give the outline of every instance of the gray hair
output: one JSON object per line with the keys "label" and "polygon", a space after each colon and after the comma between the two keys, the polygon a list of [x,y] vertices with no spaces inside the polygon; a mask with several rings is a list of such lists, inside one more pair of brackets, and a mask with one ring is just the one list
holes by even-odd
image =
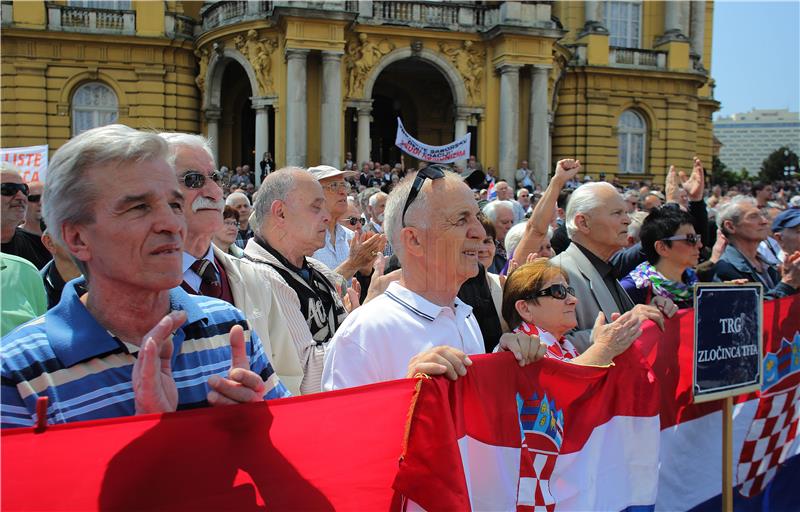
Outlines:
{"label": "gray hair", "polygon": [[19,176],[21,179],[22,175],[18,167],[10,162],[6,161],[0,161],[0,173],[5,174],[11,174]]}
{"label": "gray hair", "polygon": [[[61,230],[65,223],[85,225],[94,222],[94,204],[101,192],[95,189],[88,175],[90,169],[103,165],[103,172],[113,172],[108,163],[140,162],[157,159],[169,160],[169,150],[167,142],[155,133],[139,131],[124,125],[114,124],[88,130],[70,140],[55,152],[49,163],[42,201],[43,209],[42,214],[51,236],[57,244],[65,245]],[[86,267],[83,262],[73,258],[76,264],[83,274],[88,276]]]}
{"label": "gray hair", "polygon": [[589,182],[580,186],[571,194],[565,214],[566,218],[566,228],[569,236],[571,239],[578,230],[575,221],[575,217],[579,214],[587,213],[602,205],[603,201],[597,192],[604,189],[613,191],[619,195],[618,191],[612,184],[605,182]]}
{"label": "gray hair", "polygon": [[255,198],[255,202],[253,206],[254,210],[251,217],[251,221],[256,231],[260,230],[263,222],[267,218],[271,215],[270,211],[272,203],[277,200],[286,201],[289,194],[295,187],[295,171],[308,172],[304,169],[299,167],[289,166],[280,169],[268,175],[263,181]]}
{"label": "gray hair", "polygon": [[238,192],[233,192],[225,199],[225,204],[232,207],[236,199],[244,199],[248,206],[252,206],[250,200],[245,193]]}
{"label": "gray hair", "polygon": [[647,216],[649,212],[643,211],[636,211],[629,214],[630,222],[627,232],[628,236],[633,238],[636,242],[640,241],[640,231],[644,220]]}
{"label": "gray hair", "polygon": [[483,214],[493,223],[495,223],[497,219],[498,212],[498,208],[503,207],[509,209],[512,213],[514,212],[513,203],[508,200],[495,200],[485,205],[482,210]]}
{"label": "gray hair", "polygon": [[209,139],[201,135],[178,132],[160,132],[158,135],[168,142],[170,147],[170,153],[174,159],[174,157],[179,147],[186,147],[204,149],[211,157],[213,162],[215,160]]}
{"label": "gray hair", "polygon": [[[388,240],[402,267],[405,256],[405,248],[402,244],[400,238],[403,227],[403,209],[409,195],[417,173],[410,173],[394,187],[388,197],[384,213],[384,221],[383,226]],[[406,212],[405,217],[407,224],[423,229],[427,228],[430,215],[428,207],[430,188],[423,183],[423,187]],[[460,176],[450,171],[445,171],[443,179],[463,182]]]}
{"label": "gray hair", "polygon": [[640,195],[638,191],[636,190],[630,189],[626,191],[625,191],[623,195],[623,196],[626,200],[632,198],[636,199],[638,202],[640,199]]}
{"label": "gray hair", "polygon": [[375,207],[375,206],[380,198],[384,198],[389,196],[385,192],[379,191],[378,192],[369,196],[369,200],[368,200],[370,208],[371,207]]}
{"label": "gray hair", "polygon": [[507,233],[503,242],[507,252],[509,255],[513,254],[515,250],[522,238],[525,232],[526,227],[526,223],[522,222],[511,227]]}
{"label": "gray hair", "polygon": [[725,221],[731,221],[734,225],[738,224],[742,215],[742,205],[746,204],[754,206],[758,206],[755,198],[751,196],[738,195],[734,197],[727,203],[717,208],[717,224],[726,235],[724,225]]}
{"label": "gray hair", "polygon": [[357,196],[358,198],[359,205],[362,211],[366,210],[366,209],[369,204],[369,200],[371,196],[381,191],[378,187],[369,187],[359,192]]}

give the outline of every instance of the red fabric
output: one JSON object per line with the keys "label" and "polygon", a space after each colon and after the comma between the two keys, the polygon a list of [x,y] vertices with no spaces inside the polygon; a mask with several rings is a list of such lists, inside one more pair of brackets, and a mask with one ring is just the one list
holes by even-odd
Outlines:
{"label": "red fabric", "polygon": [[415,384],[414,380],[402,380],[328,393],[262,403],[51,426],[43,434],[34,434],[30,428],[2,431],[2,510],[23,510],[238,510],[289,510],[387,510],[398,505],[391,487],[402,446],[403,430]]}

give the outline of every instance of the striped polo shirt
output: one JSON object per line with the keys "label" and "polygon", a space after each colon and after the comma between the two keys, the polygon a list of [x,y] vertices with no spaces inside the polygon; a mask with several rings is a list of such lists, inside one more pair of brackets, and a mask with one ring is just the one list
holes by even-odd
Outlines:
{"label": "striped polo shirt", "polygon": [[[95,320],[80,300],[75,286],[85,283],[81,277],[66,284],[60,303],[44,315],[17,328],[0,341],[2,353],[0,392],[0,427],[33,426],[36,422],[36,401],[39,396],[48,396],[47,422],[52,424],[135,415],[132,372],[139,348],[115,338]],[[256,333],[250,331],[243,314],[226,302],[213,298],[190,295],[178,287],[170,290],[170,308],[187,312],[187,321],[173,334],[172,374],[178,390],[178,410],[207,406],[208,380],[212,375],[226,376],[231,364],[231,353],[228,333],[233,325],[241,325],[244,330],[251,370],[260,375],[267,384],[266,400],[290,395],[274,372]]]}

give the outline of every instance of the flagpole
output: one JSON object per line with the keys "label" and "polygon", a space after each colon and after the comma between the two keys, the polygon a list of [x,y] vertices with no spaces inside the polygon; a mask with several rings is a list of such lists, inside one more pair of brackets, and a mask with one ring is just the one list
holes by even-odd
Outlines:
{"label": "flagpole", "polygon": [[733,477],[732,473],[733,463],[733,445],[732,441],[733,429],[732,417],[733,397],[727,397],[723,399],[722,418],[723,418],[722,439],[722,463],[723,467],[722,478],[722,512],[733,512]]}

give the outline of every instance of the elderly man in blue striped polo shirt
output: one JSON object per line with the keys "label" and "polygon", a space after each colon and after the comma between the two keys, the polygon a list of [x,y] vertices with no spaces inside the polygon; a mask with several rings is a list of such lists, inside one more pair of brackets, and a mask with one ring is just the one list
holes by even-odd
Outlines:
{"label": "elderly man in blue striped polo shirt", "polygon": [[68,249],[85,277],[67,283],[60,303],[43,316],[22,325],[2,339],[2,380],[0,402],[1,427],[30,426],[37,422],[36,404],[39,397],[48,397],[47,423],[58,423],[172,411],[201,406],[249,402],[289,395],[270,365],[257,335],[251,331],[241,312],[222,300],[186,294],[179,286],[182,280],[182,251],[186,230],[183,196],[169,159],[168,143],[156,134],[141,132],[120,124],[93,129],[74,138],[56,152],[49,166],[44,195],[44,217],[53,236]]}

